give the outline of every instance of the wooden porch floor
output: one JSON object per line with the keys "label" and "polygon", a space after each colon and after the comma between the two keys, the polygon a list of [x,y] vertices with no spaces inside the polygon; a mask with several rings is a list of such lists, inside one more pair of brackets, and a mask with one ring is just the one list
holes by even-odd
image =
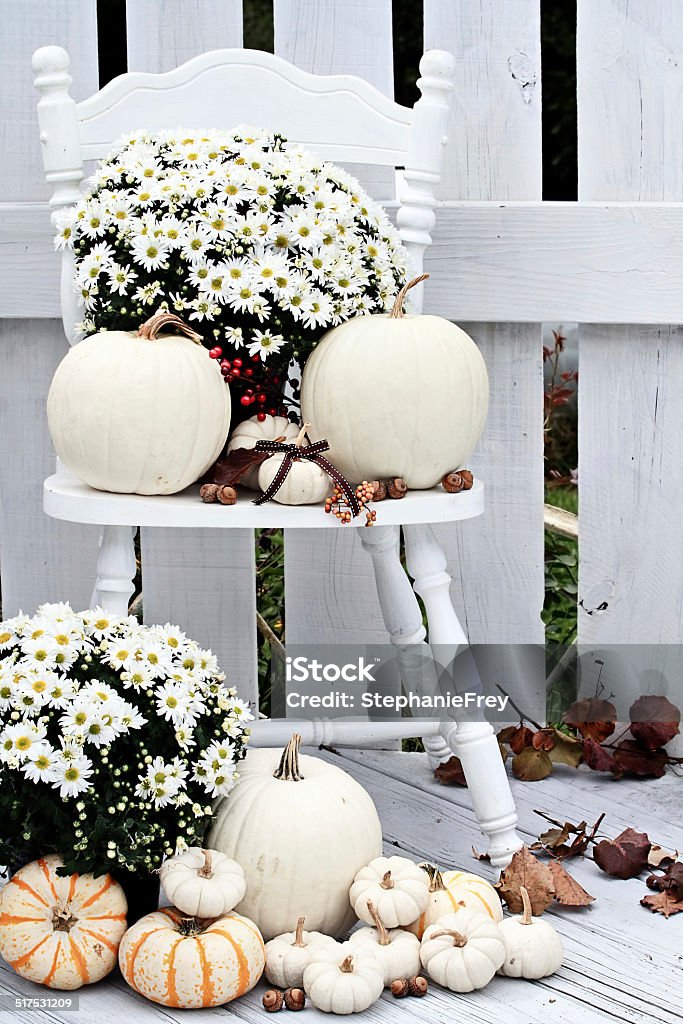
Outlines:
{"label": "wooden porch floor", "polygon": [[[635,1024],[672,1024],[683,1020],[683,915],[666,920],[641,908],[638,900],[647,891],[642,878],[623,882],[609,878],[589,862],[578,859],[571,864],[572,873],[597,900],[593,906],[582,911],[554,910],[548,911],[565,944],[565,962],[558,974],[537,983],[496,977],[484,991],[459,996],[432,986],[426,998],[396,1001],[387,993],[361,1017],[372,1024],[407,1023],[444,1024],[467,1020],[475,1024],[597,1024],[617,1021]],[[425,755],[369,751],[347,751],[322,755],[351,773],[373,796],[382,819],[386,851],[478,871],[494,879],[490,865],[473,861],[470,848],[483,842],[465,790],[440,786],[431,779]],[[587,772],[559,769],[553,778],[534,784],[513,783],[522,834],[530,843],[544,827],[534,808],[556,817],[593,821],[605,810],[604,831],[612,837],[628,825],[647,831],[652,840],[671,848],[683,849],[683,783],[674,776],[651,782],[610,781]],[[157,1007],[131,992],[117,973],[100,984],[81,990],[79,1012],[7,1009],[9,997],[47,995],[46,991],[21,980],[0,960],[0,1024],[51,1022],[105,1024],[189,1021],[188,1012]],[[266,1016],[260,1002],[265,986],[261,985],[246,997],[225,1007],[191,1013],[192,1021],[215,1020],[228,1013],[245,1022],[263,1022]],[[331,1019],[310,1007],[304,1012],[307,1024]]]}

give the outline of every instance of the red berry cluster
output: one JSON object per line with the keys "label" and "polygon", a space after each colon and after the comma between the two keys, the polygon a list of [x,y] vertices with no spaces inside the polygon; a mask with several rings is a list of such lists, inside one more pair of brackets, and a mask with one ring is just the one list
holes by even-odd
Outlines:
{"label": "red berry cluster", "polygon": [[[258,383],[254,382],[255,366],[244,366],[243,358],[235,357],[231,360],[222,358],[223,350],[218,345],[209,350],[209,357],[213,359],[220,359],[220,371],[227,384],[235,383],[241,386],[242,393],[240,397],[241,406],[248,407],[256,403],[258,407],[257,418],[262,422],[266,419],[266,415],[287,415],[287,409],[279,403],[273,405],[273,398],[268,396],[267,389],[278,393],[280,381],[278,376],[268,374],[266,370],[262,368],[263,376],[265,383]],[[251,357],[251,362],[262,367],[261,358],[257,353]]]}
{"label": "red berry cluster", "polygon": [[[325,501],[325,512],[333,515],[344,525],[350,523],[353,517],[348,499],[341,487],[335,484],[332,493]],[[365,511],[366,520],[365,527],[373,526],[377,515],[376,510],[371,510],[366,507],[371,500],[373,500],[375,489],[373,482],[364,481],[355,489],[355,494],[360,506],[360,511]]]}

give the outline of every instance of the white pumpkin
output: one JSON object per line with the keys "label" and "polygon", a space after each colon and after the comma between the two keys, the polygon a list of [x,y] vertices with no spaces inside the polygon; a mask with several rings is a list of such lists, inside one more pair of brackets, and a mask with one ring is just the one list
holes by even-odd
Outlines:
{"label": "white pumpkin", "polygon": [[505,961],[505,943],[500,926],[487,915],[464,908],[453,914],[447,915],[426,929],[422,942],[420,955],[422,964],[434,981],[454,992],[464,993],[485,987]]}
{"label": "white pumpkin", "polygon": [[325,437],[330,443],[330,460],[351,482],[401,477],[411,489],[431,488],[447,473],[464,465],[482,435],[488,408],[488,379],[484,361],[475,343],[465,332],[447,320],[433,315],[404,315],[402,305],[407,289],[428,275],[422,275],[401,290],[391,313],[357,316],[328,332],[310,355],[304,368],[301,397],[303,417],[314,424],[311,442]]}
{"label": "white pumpkin", "polygon": [[[295,441],[299,432],[299,426],[283,416],[272,416],[266,414],[264,419],[260,421],[257,416],[250,417],[237,425],[232,432],[229,439],[227,448],[228,452],[242,448],[253,449],[259,440],[279,440],[291,443]],[[240,478],[241,484],[254,490],[258,489],[258,466],[248,469]]]}
{"label": "white pumpkin", "polygon": [[319,932],[304,931],[303,926],[306,918],[299,917],[295,931],[282,934],[270,940],[265,946],[266,960],[265,973],[269,982],[284,989],[302,987],[304,970],[319,949],[337,945],[335,939]]}
{"label": "white pumpkin", "polygon": [[454,913],[463,907],[479,912],[488,914],[493,921],[499,922],[503,920],[503,912],[499,896],[491,884],[479,876],[458,870],[440,872],[434,864],[423,864],[419,866],[427,873],[430,880],[430,898],[426,909],[415,922],[405,927],[421,939],[427,926],[437,922],[443,916]]}
{"label": "white pumpkin", "polygon": [[215,819],[207,843],[243,865],[247,881],[247,893],[236,909],[255,921],[267,940],[284,932],[299,915],[305,916],[310,930],[340,937],[355,921],[348,897],[349,888],[358,869],[382,851],[381,827],[373,801],[364,789],[344,771],[313,756],[299,756],[300,735],[294,734],[284,753],[273,749],[250,749],[240,767],[240,777],[229,797],[217,804]]}
{"label": "white pumpkin", "polygon": [[[178,492],[196,481],[218,457],[227,437],[231,407],[229,391],[216,364],[199,341],[199,337],[175,315],[160,313],[144,323],[138,332],[105,331],[89,336],[71,348],[55,372],[47,400],[48,425],[58,457],[81,480],[97,489],[123,493],[166,494]],[[163,329],[174,331],[159,338],[158,333]]]}
{"label": "white pumpkin", "polygon": [[171,904],[184,913],[194,917],[207,918],[219,917],[230,912],[244,897],[246,889],[246,881],[243,869],[237,862],[216,851],[194,847],[190,847],[182,853],[165,860],[160,870],[160,882]]}
{"label": "white pumpkin", "polygon": [[382,969],[372,952],[356,949],[349,943],[342,943],[331,949],[320,949],[304,971],[304,989],[312,1005],[321,1011],[337,1014],[349,1014],[365,1010],[379,998],[384,986]]}
{"label": "white pumpkin", "polygon": [[504,976],[535,980],[549,976],[560,968],[563,958],[563,944],[557,931],[548,923],[532,916],[531,903],[526,887],[520,887],[524,910],[522,915],[505,919],[500,926],[505,945],[505,960],[498,972]]}
{"label": "white pumpkin", "polygon": [[372,901],[385,927],[394,928],[411,924],[427,907],[429,900],[429,884],[427,874],[411,860],[398,856],[376,858],[357,872],[349,893],[351,903],[358,917],[369,924],[374,923],[373,915],[368,908],[368,900]]}
{"label": "white pumpkin", "polygon": [[[332,481],[326,472],[314,462],[304,459],[294,459],[283,483],[273,496],[273,500],[283,504],[292,505],[313,504],[321,502],[329,495],[332,487]],[[258,483],[261,490],[266,491],[277,475],[284,461],[286,456],[276,454],[271,456],[260,465],[258,472]],[[304,436],[311,423],[305,422],[299,431],[294,444],[302,448],[305,444]]]}
{"label": "white pumpkin", "polygon": [[412,977],[419,973],[420,965],[420,943],[417,937],[402,928],[387,930],[376,910],[372,901],[368,901],[368,910],[375,923],[375,927],[363,927],[352,933],[349,939],[349,945],[360,950],[365,949],[374,954],[383,971],[384,985],[389,987],[393,980]]}

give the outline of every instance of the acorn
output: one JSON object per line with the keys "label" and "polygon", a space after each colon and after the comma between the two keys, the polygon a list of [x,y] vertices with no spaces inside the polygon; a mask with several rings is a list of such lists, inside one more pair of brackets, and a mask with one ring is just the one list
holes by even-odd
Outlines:
{"label": "acorn", "polygon": [[262,999],[262,1004],[267,1012],[275,1012],[282,1009],[284,1002],[283,993],[275,989],[268,989],[265,993]]}
{"label": "acorn", "polygon": [[428,990],[428,983],[426,978],[420,975],[411,977],[407,981],[408,991],[409,995],[419,997],[424,996]]}
{"label": "acorn", "polygon": [[391,994],[396,998],[403,998],[409,995],[409,983],[407,979],[397,979],[392,981],[390,987]]}
{"label": "acorn", "polygon": [[297,1011],[301,1010],[305,1007],[306,997],[304,991],[300,988],[287,988],[284,993],[284,1002],[285,1006],[288,1010]]}

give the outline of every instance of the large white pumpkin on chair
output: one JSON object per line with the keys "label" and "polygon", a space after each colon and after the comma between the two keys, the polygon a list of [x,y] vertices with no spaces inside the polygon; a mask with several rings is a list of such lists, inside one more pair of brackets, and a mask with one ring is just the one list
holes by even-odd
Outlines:
{"label": "large white pumpkin on chair", "polygon": [[158,494],[176,493],[195,482],[218,457],[228,434],[231,407],[229,391],[216,362],[209,357],[198,336],[174,314],[157,313],[136,332],[101,331],[73,346],[57,368],[47,399],[48,426],[59,458],[77,477],[94,488],[121,493]]}
{"label": "large white pumpkin on chair", "polygon": [[339,937],[356,921],[347,893],[357,871],[382,852],[381,827],[373,801],[367,792],[346,772],[318,758],[299,754],[300,736],[295,733],[284,752],[276,749],[250,749],[240,768],[240,778],[228,797],[218,805],[215,822],[208,838],[208,845],[240,863],[244,870],[247,884],[246,896],[235,909],[255,921],[266,941],[286,931],[299,916],[305,916],[308,929]]}
{"label": "large white pumpkin on chair", "polygon": [[302,416],[314,425],[310,441],[327,438],[331,446],[330,460],[351,481],[402,477],[410,489],[432,488],[446,473],[465,464],[483,432],[488,408],[488,379],[484,360],[472,339],[461,328],[438,316],[404,314],[403,303],[407,290],[427,277],[423,274],[402,288],[390,313],[355,317],[328,332],[307,360],[302,381]]}

